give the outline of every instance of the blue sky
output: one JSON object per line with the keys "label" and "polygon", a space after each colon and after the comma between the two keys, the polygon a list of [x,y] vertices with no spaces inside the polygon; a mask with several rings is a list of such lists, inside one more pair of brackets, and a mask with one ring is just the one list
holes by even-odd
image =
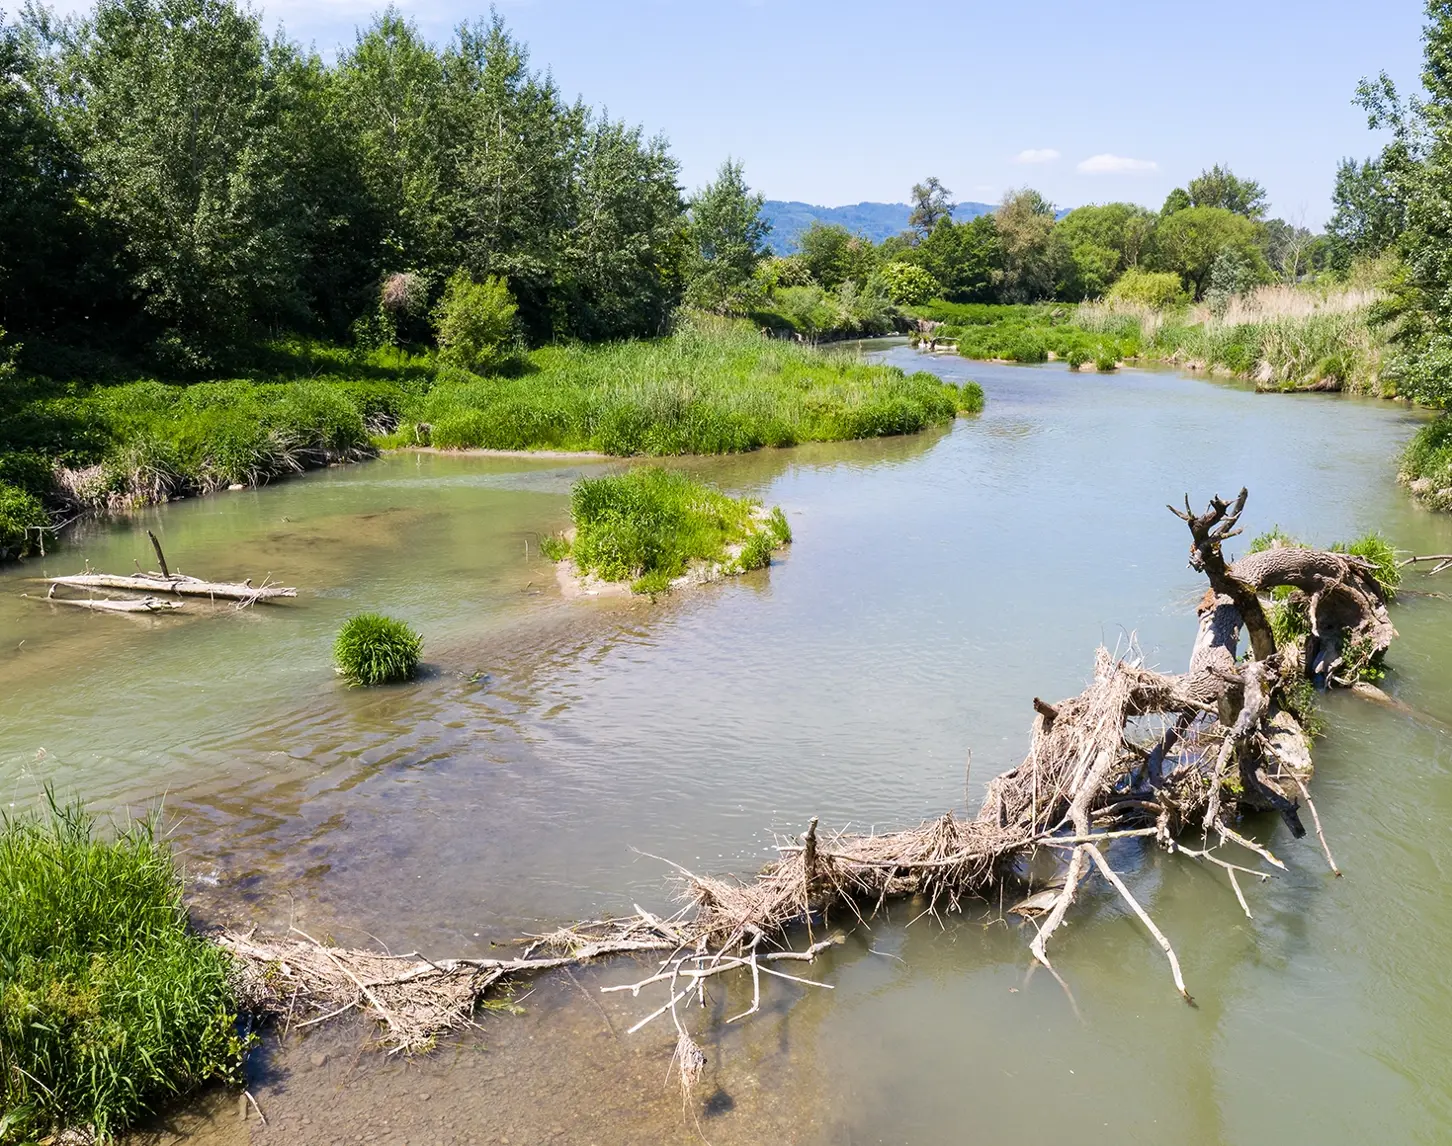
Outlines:
{"label": "blue sky", "polygon": [[[1167,191],[1216,161],[1266,184],[1275,213],[1317,226],[1327,218],[1336,162],[1345,155],[1366,156],[1377,146],[1351,99],[1358,78],[1385,69],[1404,87],[1418,80],[1422,7],[1418,0],[1220,0],[1214,4],[1066,1],[894,5],[844,0],[509,0],[498,8],[539,67],[550,69],[563,91],[669,137],[688,189],[706,181],[728,153],[744,161],[749,181],[769,197],[834,205],[867,200],[901,201],[914,181],[936,173],[960,200],[994,201],[1008,188],[1031,183],[1062,207],[1123,198],[1158,207]],[[266,19],[331,55],[378,6],[365,0],[261,0]],[[451,0],[411,0],[399,6],[433,39],[445,39],[456,22],[487,12],[487,6]]]}

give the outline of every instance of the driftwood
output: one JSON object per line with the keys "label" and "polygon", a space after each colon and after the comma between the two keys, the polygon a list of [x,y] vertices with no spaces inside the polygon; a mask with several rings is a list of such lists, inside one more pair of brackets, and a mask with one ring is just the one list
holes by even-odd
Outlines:
{"label": "driftwood", "polygon": [[53,584],[83,588],[104,588],[128,590],[153,594],[166,594],[238,601],[245,604],[297,596],[297,589],[268,583],[253,586],[250,578],[240,583],[212,582],[180,574],[140,573],[133,575],[89,573],[45,578]]}
{"label": "driftwood", "polygon": [[1432,569],[1427,571],[1427,575],[1439,573],[1452,567],[1452,554],[1439,554],[1433,555],[1414,556],[1405,560],[1400,563],[1402,568],[1424,562],[1436,562]]}
{"label": "driftwood", "polygon": [[[1252,914],[1238,877],[1267,878],[1285,862],[1236,829],[1242,813],[1274,810],[1302,837],[1301,808],[1308,809],[1331,871],[1339,875],[1309,793],[1311,744],[1295,714],[1291,686],[1351,640],[1386,645],[1394,637],[1381,588],[1359,557],[1294,548],[1227,561],[1221,545],[1235,535],[1247,494],[1230,503],[1214,498],[1204,513],[1175,510],[1192,533],[1190,563],[1209,579],[1187,672],[1169,675],[1147,668],[1133,652],[1117,656],[1101,648],[1085,691],[1052,704],[1034,697],[1031,745],[1023,763],[992,780],[976,816],[963,820],[950,813],[911,829],[879,834],[819,833],[815,819],[801,838],[778,841],[778,858],[747,882],[700,875],[676,866],[684,904],[666,919],[638,907],[628,916],[579,924],[534,938],[519,960],[434,960],[331,948],[297,934],[274,940],[226,933],[218,939],[244,965],[254,1007],[309,1022],[358,1007],[382,1024],[384,1043],[405,1050],[426,1046],[438,1032],[468,1022],[480,995],[503,978],[613,956],[667,953],[641,980],[605,990],[664,989],[665,1000],[631,1029],[670,1015],[678,1034],[674,1064],[687,1090],[704,1060],[678,1008],[704,996],[707,981],[724,974],[751,975],[753,1002],[731,1022],[759,1009],[763,982],[778,978],[830,988],[782,970],[782,962],[809,963],[836,941],[831,922],[864,923],[890,901],[916,896],[918,914],[937,913],[1026,884],[1033,857],[1047,852],[1064,857],[1059,877],[1016,909],[1025,916],[1041,915],[1030,949],[1035,960],[1050,967],[1048,948],[1087,879],[1098,873],[1126,903],[1165,955],[1176,990],[1192,1002],[1175,948],[1110,863],[1112,848],[1123,840],[1157,846],[1224,871],[1243,913]],[[1281,584],[1304,592],[1316,627],[1307,649],[1278,649],[1259,595]],[[1241,630],[1250,635],[1251,657],[1240,660]],[[806,947],[795,951],[790,941],[805,932]]]}
{"label": "driftwood", "polygon": [[153,596],[136,599],[85,598],[81,599],[56,597],[52,593],[42,598],[31,598],[49,603],[78,607],[94,611],[132,614],[174,612],[184,608],[181,602],[160,599]]}

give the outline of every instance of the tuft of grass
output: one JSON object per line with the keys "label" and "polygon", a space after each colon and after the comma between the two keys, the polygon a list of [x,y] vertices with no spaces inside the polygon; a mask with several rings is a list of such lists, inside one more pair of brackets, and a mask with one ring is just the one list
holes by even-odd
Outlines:
{"label": "tuft of grass", "polygon": [[985,396],[982,386],[974,381],[965,381],[959,389],[958,400],[958,409],[960,413],[977,414],[983,411],[985,404]]}
{"label": "tuft of grass", "polygon": [[694,565],[709,566],[729,575],[769,565],[772,551],[790,542],[791,530],[779,507],[761,516],[753,500],[733,497],[675,471],[643,466],[618,475],[579,481],[572,490],[571,509],[575,530],[573,541],[556,538],[541,550],[554,561],[569,555],[581,572],[608,581],[629,581],[636,593],[661,593]]}
{"label": "tuft of grass", "polygon": [[1312,632],[1308,608],[1308,601],[1304,594],[1289,586],[1280,586],[1272,591],[1272,600],[1267,610],[1267,616],[1277,648],[1282,649],[1295,645],[1304,640]]}
{"label": "tuft of grass", "polygon": [[1272,529],[1259,535],[1252,540],[1249,546],[1248,552],[1254,554],[1274,548],[1307,548],[1305,544],[1283,530],[1277,523]]}
{"label": "tuft of grass", "polygon": [[413,679],[417,672],[422,646],[422,638],[405,622],[374,613],[363,613],[349,618],[341,628],[334,644],[334,658],[337,671],[353,685],[370,686],[402,682]]}
{"label": "tuft of grass", "polygon": [[1326,723],[1320,709],[1317,691],[1310,681],[1303,676],[1297,675],[1287,679],[1283,679],[1279,686],[1279,696],[1283,707],[1296,717],[1305,733],[1312,739],[1323,735],[1326,729]]}
{"label": "tuft of grass", "polygon": [[1452,510],[1452,414],[1445,413],[1422,427],[1408,445],[1402,457],[1399,478],[1417,498],[1433,509]]}
{"label": "tuft of grass", "polygon": [[154,820],[130,825],[103,840],[80,804],[62,805],[48,792],[48,812],[0,818],[0,1117],[0,1144],[35,1142],[69,1129],[88,1130],[104,1143],[171,1099],[213,1080],[239,1081],[246,1040],[239,1034],[230,960],[221,950],[189,930],[179,874]]}
{"label": "tuft of grass", "polygon": [[1402,573],[1395,548],[1380,534],[1373,531],[1349,543],[1337,543],[1331,546],[1331,551],[1344,553],[1366,559],[1373,567],[1373,574],[1387,599],[1393,599],[1401,583]]}

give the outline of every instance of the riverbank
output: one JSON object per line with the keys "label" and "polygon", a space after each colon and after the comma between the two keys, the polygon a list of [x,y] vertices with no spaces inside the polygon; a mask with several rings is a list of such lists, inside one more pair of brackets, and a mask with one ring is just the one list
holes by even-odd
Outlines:
{"label": "riverbank", "polygon": [[6,392],[0,436],[0,558],[42,550],[45,534],[80,516],[120,511],[225,489],[248,488],[321,466],[369,458],[381,448],[486,449],[549,456],[651,456],[734,453],[772,446],[909,434],[982,408],[982,391],[828,352],[766,338],[740,324],[696,320],[664,339],[588,346],[550,346],[513,361],[501,374],[483,377],[439,365],[434,357],[390,350],[361,355],[311,343],[282,345],[254,377],[185,384],[153,380],[63,383],[39,375],[23,375]]}
{"label": "riverbank", "polygon": [[1374,291],[1350,288],[1319,291],[1311,288],[1261,287],[1216,309],[1206,305],[1161,308],[1121,303],[1008,305],[954,304],[938,300],[914,309],[914,315],[937,324],[927,337],[952,344],[964,358],[1027,363],[1062,360],[1077,370],[1091,363],[1100,371],[1112,370],[1120,363],[1160,363],[1252,381],[1263,391],[1331,390],[1385,397],[1396,397],[1396,386],[1381,372],[1387,333],[1371,320],[1371,308],[1377,297]]}

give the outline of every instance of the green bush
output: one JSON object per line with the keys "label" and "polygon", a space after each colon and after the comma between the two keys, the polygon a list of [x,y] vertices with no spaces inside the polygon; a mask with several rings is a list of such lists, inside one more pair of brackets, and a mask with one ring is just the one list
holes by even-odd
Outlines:
{"label": "green bush", "polygon": [[498,367],[512,355],[515,346],[517,305],[504,279],[493,275],[478,283],[462,270],[450,277],[435,312],[435,329],[440,361],[475,373],[485,373]]}
{"label": "green bush", "polygon": [[977,414],[982,412],[985,406],[985,396],[982,386],[974,381],[965,381],[959,389],[958,402],[958,410],[963,413]]}
{"label": "green bush", "polygon": [[1158,309],[1165,309],[1187,301],[1179,275],[1171,272],[1152,272],[1130,267],[1113,285],[1106,296],[1110,303],[1134,303]]}
{"label": "green bush", "polygon": [[[541,550],[554,561],[569,555],[579,570],[607,581],[631,581],[634,592],[660,593],[697,562],[731,574],[768,565],[773,550],[790,542],[792,532],[779,506],[761,521],[752,500],[732,497],[675,471],[643,466],[623,474],[579,481],[572,490],[571,513],[575,528],[574,540],[554,539]],[[732,546],[739,549],[733,559]]]}
{"label": "green bush", "polygon": [[1435,509],[1452,510],[1452,414],[1444,414],[1422,427],[1407,446],[1402,458],[1399,476],[1417,497]]}
{"label": "green bush", "polygon": [[373,613],[363,613],[348,619],[340,630],[334,645],[334,659],[337,672],[354,685],[371,686],[402,682],[413,679],[417,673],[422,647],[422,638],[405,622]]}
{"label": "green bush", "polygon": [[130,825],[110,839],[96,838],[92,821],[79,806],[59,806],[51,799],[48,816],[21,815],[0,820],[0,1120],[0,1143],[35,1142],[69,1128],[89,1128],[104,1142],[168,1101],[213,1080],[239,1081],[245,1044],[239,1035],[229,959],[219,948],[189,931],[180,878],[154,822]]}
{"label": "green bush", "polygon": [[880,289],[892,303],[898,306],[920,304],[934,297],[939,291],[939,284],[930,272],[917,265],[899,262],[888,262],[879,267],[873,276],[873,286]]}
{"label": "green bush", "polygon": [[26,490],[5,481],[0,481],[0,559],[28,555],[38,538],[37,530],[50,524],[49,516],[38,498]]}

